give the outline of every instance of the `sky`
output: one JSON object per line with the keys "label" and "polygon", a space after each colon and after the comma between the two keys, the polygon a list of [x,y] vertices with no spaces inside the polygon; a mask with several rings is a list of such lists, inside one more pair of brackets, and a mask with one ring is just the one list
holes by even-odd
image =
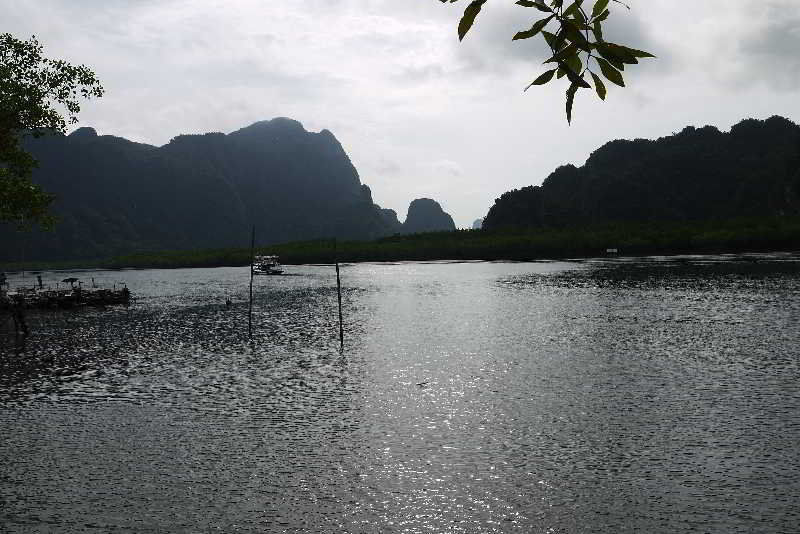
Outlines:
{"label": "sky", "polygon": [[468,0],[447,4],[427,0],[0,0],[3,31],[24,39],[34,34],[45,48],[45,55],[92,67],[104,85],[106,96],[83,104],[79,126],[93,126],[98,132],[161,146],[180,133],[231,132],[260,120],[290,116],[311,131],[330,129],[343,146],[378,204],[395,210],[403,221],[410,201],[423,196],[437,200],[461,228],[486,214],[496,198],[510,189],[539,184],[559,165],[582,165],[593,151],[612,139],[659,138],[692,126],[713,125],[724,131],[743,119],[779,115],[800,122],[800,0],[629,0],[630,11],[615,3],[605,31],[605,39],[652,52],[659,57],[625,70],[626,89],[607,84],[610,93],[604,103],[589,91],[578,92],[571,127],[564,117],[564,80],[522,91],[544,69],[545,46],[540,39],[512,42],[511,37],[540,17],[539,11],[514,5],[513,0],[489,0],[467,37],[459,44],[456,27]]}

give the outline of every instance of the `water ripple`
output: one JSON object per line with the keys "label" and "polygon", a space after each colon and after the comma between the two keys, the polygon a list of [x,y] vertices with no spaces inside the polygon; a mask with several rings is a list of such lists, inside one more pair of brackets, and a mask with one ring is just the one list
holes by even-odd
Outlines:
{"label": "water ripple", "polygon": [[[214,269],[80,273],[108,286],[124,280],[139,299],[130,307],[30,315],[34,335],[17,349],[7,335],[0,339],[0,519],[3,531],[256,532],[791,532],[800,521],[800,362],[800,258],[795,255],[736,256],[620,259],[524,264],[362,264],[343,267],[346,344],[339,352],[335,278],[327,266],[294,267],[292,276],[256,280],[252,340],[247,333],[247,269]],[[55,283],[64,273],[44,273],[45,283]]]}

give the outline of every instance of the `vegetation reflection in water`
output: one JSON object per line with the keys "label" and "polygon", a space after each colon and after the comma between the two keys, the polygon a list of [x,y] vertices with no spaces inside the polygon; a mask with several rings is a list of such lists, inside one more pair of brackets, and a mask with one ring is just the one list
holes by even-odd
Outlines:
{"label": "vegetation reflection in water", "polygon": [[124,278],[139,299],[132,307],[36,315],[31,321],[36,333],[18,355],[8,349],[0,360],[0,401],[2,522],[18,530],[56,524],[69,530],[181,531],[211,529],[252,531],[543,532],[715,530],[730,532],[790,530],[796,523],[796,495],[800,494],[800,456],[793,445],[800,437],[800,370],[797,360],[800,280],[797,255],[697,257],[525,264],[359,264],[343,268],[346,350],[338,351],[335,284],[330,267],[294,267],[295,276],[271,277],[257,286],[255,339],[246,339],[246,269],[97,272],[90,275],[105,283]]}

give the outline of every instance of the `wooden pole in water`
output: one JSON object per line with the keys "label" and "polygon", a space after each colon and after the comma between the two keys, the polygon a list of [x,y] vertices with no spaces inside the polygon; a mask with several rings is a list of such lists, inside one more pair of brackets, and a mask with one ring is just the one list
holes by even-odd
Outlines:
{"label": "wooden pole in water", "polygon": [[[25,265],[24,267],[25,259],[25,240],[23,240],[21,246],[21,255],[22,271],[21,276],[24,281],[25,278]],[[24,215],[22,218],[22,225],[24,228]]]}
{"label": "wooden pole in water", "polygon": [[255,224],[252,228],[251,239],[251,252],[250,275],[249,298],[249,314],[248,327],[249,337],[253,338],[252,337],[252,315],[253,293],[253,281],[254,273],[253,269],[254,257],[255,229]]}
{"label": "wooden pole in water", "polygon": [[343,349],[343,328],[342,305],[340,274],[337,251],[337,242],[334,237],[334,255],[336,272],[337,282],[338,311],[339,317],[339,329],[340,345],[340,349]]}

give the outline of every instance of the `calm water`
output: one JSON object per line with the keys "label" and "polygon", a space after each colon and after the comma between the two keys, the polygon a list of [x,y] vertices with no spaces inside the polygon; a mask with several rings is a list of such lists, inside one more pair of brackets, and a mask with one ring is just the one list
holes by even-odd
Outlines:
{"label": "calm water", "polygon": [[[346,348],[339,353],[334,272],[330,266],[288,267],[293,276],[257,278],[253,341],[247,340],[247,268],[78,273],[77,277],[108,285],[124,280],[139,299],[131,307],[34,315],[30,319],[35,335],[19,350],[6,337],[0,341],[0,532],[504,532],[575,533],[594,532],[798,532],[800,514],[800,254],[741,257],[694,257],[548,263],[364,264],[343,267]],[[45,283],[73,275],[45,272]]]}

